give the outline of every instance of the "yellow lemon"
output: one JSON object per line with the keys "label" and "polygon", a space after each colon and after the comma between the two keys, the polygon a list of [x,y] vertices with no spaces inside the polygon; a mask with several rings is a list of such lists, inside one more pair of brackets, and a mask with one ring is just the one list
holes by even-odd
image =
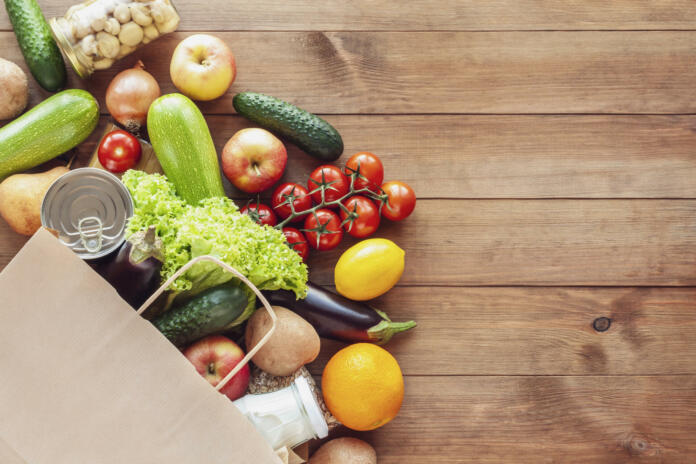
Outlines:
{"label": "yellow lemon", "polygon": [[337,262],[334,272],[334,280],[338,292],[347,298],[360,301],[372,299],[384,294],[397,283],[404,271],[404,260],[405,252],[390,240],[378,238],[361,241],[344,252]]}

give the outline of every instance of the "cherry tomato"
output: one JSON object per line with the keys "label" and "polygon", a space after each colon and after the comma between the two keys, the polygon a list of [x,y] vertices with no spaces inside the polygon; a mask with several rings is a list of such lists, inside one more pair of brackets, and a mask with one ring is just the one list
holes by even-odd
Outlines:
{"label": "cherry tomato", "polygon": [[[350,186],[350,181],[337,166],[329,165],[322,165],[315,169],[310,175],[308,182],[308,190],[311,191],[318,187],[323,183],[328,185],[325,190],[325,202],[337,201],[348,193]],[[322,200],[321,195],[321,191],[312,192],[312,198],[316,204],[320,204]]]}
{"label": "cherry tomato", "polygon": [[399,221],[404,219],[412,213],[416,204],[416,195],[412,188],[406,183],[399,181],[391,181],[382,185],[382,189],[388,197],[388,202],[382,207],[381,212],[382,216],[393,221]]}
{"label": "cherry tomato", "polygon": [[[273,192],[271,203],[273,209],[280,218],[284,219],[291,215],[291,209],[289,204],[283,204],[287,201],[285,195],[293,195],[296,197],[292,202],[296,212],[300,212],[310,209],[312,206],[312,202],[307,190],[301,185],[294,183],[283,183]],[[305,218],[301,216],[293,220],[294,223]]]}
{"label": "cherry tomato", "polygon": [[307,240],[302,232],[295,228],[289,227],[282,228],[282,232],[285,236],[289,246],[295,251],[299,254],[302,259],[305,263],[309,253],[309,246]]}
{"label": "cherry tomato", "polygon": [[383,181],[384,175],[384,170],[383,165],[379,157],[369,152],[358,152],[349,158],[346,163],[344,171],[347,176],[359,171],[359,175],[354,182],[354,189],[357,190],[367,188],[376,193]]}
{"label": "cherry tomato", "polygon": [[268,225],[272,227],[277,224],[277,217],[271,208],[264,204],[250,203],[239,211],[243,214],[249,215],[257,224],[264,225]]}
{"label": "cherry tomato", "polygon": [[341,227],[341,222],[337,214],[331,210],[322,208],[317,210],[314,214],[309,214],[306,219],[304,225],[304,232],[311,247],[323,251],[331,250],[337,246],[341,242],[343,235],[343,231]]}
{"label": "cherry tomato", "polygon": [[115,173],[120,173],[132,168],[137,164],[141,157],[141,146],[137,138],[125,131],[119,129],[111,132],[103,138],[98,148],[98,158],[100,163],[109,171]]}
{"label": "cherry tomato", "polygon": [[369,236],[375,232],[378,228],[380,223],[380,217],[378,207],[367,197],[356,195],[344,201],[343,205],[349,209],[352,215],[357,215],[352,222],[345,222],[349,215],[342,208],[340,212],[341,219],[345,226],[343,226],[347,233],[356,238],[364,238]]}

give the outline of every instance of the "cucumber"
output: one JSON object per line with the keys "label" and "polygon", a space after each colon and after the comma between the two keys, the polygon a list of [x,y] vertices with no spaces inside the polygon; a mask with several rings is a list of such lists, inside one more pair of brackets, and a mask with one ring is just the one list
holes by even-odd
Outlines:
{"label": "cucumber", "polygon": [[58,93],[45,100],[21,116],[0,129],[0,181],[9,175],[29,169],[52,159],[76,146],[88,137],[96,127],[99,119],[99,107],[97,102],[89,92],[79,89],[70,89]]}
{"label": "cucumber", "polygon": [[225,196],[217,154],[211,135],[203,115],[194,103],[184,95],[175,93],[162,96],[153,102],[148,111],[147,126],[152,146],[167,178],[174,184],[177,194],[190,204],[195,206],[204,198]]}
{"label": "cucumber", "polygon": [[66,79],[66,69],[59,49],[53,37],[49,27],[36,0],[5,0],[6,9],[25,60],[33,76],[41,86],[48,91],[55,92],[65,87]]}
{"label": "cucumber", "polygon": [[151,323],[176,346],[182,346],[209,335],[221,332],[244,321],[243,315],[248,302],[246,292],[233,282],[228,282],[200,293],[182,306],[176,307],[154,319]]}
{"label": "cucumber", "polygon": [[262,94],[250,92],[236,94],[233,100],[233,106],[238,113],[265,128],[291,141],[308,154],[323,161],[334,161],[340,157],[343,152],[344,146],[341,136],[333,126],[321,118],[280,99]]}

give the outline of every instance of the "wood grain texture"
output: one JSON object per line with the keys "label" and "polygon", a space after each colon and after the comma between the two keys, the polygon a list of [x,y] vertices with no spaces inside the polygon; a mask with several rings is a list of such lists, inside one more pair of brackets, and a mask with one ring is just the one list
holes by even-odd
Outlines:
{"label": "wood grain texture", "polygon": [[[386,311],[394,321],[416,319],[418,327],[409,332],[395,336],[386,347],[398,360],[405,375],[608,375],[691,374],[696,367],[696,310],[696,288],[614,288],[610,289],[580,288],[411,288],[397,288],[374,302],[374,306]],[[323,339],[320,357],[309,367],[313,373],[320,375],[327,360],[346,344]],[[593,330],[593,321],[600,317],[609,317],[612,323],[606,332]]]}
{"label": "wood grain texture", "polygon": [[683,376],[557,377],[511,377],[507,376],[447,377],[410,377],[406,379],[406,397],[400,415],[393,421],[377,431],[358,435],[376,445],[380,464],[399,464],[407,462],[467,463],[488,464],[510,463],[523,464],[620,464],[636,462],[655,464],[691,464],[696,453],[696,442],[693,438],[693,418],[696,414],[696,375]]}
{"label": "wood grain texture", "polygon": [[[406,251],[406,268],[399,284],[420,286],[439,285],[457,286],[476,285],[536,285],[657,286],[696,285],[696,200],[421,200],[412,216],[399,223],[385,221],[375,236],[390,238]],[[341,253],[357,241],[349,237],[334,251],[313,254],[310,258],[311,279],[319,284],[333,284],[333,267]],[[0,269],[16,253],[24,241],[14,236],[0,243]],[[13,235],[4,222],[0,227],[0,236]]]}
{"label": "wood grain texture", "polygon": [[[199,105],[205,114],[233,113],[231,99],[234,93],[250,90],[267,93],[292,102],[312,112],[325,114],[428,113],[696,113],[696,88],[693,84],[692,58],[696,52],[696,32],[663,32],[492,32],[488,33],[442,32],[403,33],[395,32],[221,32],[216,34],[228,43],[236,54],[239,71],[237,81],[224,97]],[[108,72],[97,72],[87,84],[71,75],[70,85],[86,87],[102,100],[106,87],[116,71],[132,66],[138,58],[158,77],[164,94],[175,90],[167,77],[171,54],[176,45],[188,33],[174,33],[159,40],[121,61]],[[0,56],[19,63],[22,59],[12,32],[2,32],[0,36]],[[31,79],[33,104],[46,96]]]}
{"label": "wood grain texture", "polygon": [[[383,158],[386,180],[398,179],[406,182],[414,188],[420,198],[621,198],[696,198],[696,158],[693,154],[696,147],[696,116],[490,116],[442,115],[420,116],[330,115],[326,119],[342,132],[345,144],[344,156],[336,162],[341,165],[355,152],[369,149]],[[228,139],[237,131],[254,124],[236,115],[214,115],[206,117],[219,154]],[[289,160],[283,181],[304,183],[313,169],[321,163],[288,142]],[[105,115],[91,137],[76,149],[78,157],[74,166],[85,166],[96,147],[108,119]],[[248,197],[225,180],[226,191],[235,198]]]}
{"label": "wood grain texture", "polygon": [[[415,0],[407,2],[396,0],[373,1],[359,0],[348,2],[341,0],[289,0],[282,2],[267,0],[226,4],[211,15],[210,2],[178,0],[175,4],[183,19],[179,29],[183,31],[198,30],[380,30],[388,31],[433,30],[475,31],[480,30],[557,30],[695,29],[696,7],[691,0],[663,0],[656,2],[645,0],[616,0],[609,2],[574,0],[490,0],[486,1],[464,0],[455,1],[441,0]],[[38,0],[46,17],[63,15],[71,3],[60,0]],[[10,24],[4,11],[0,15],[0,30],[9,30]]]}

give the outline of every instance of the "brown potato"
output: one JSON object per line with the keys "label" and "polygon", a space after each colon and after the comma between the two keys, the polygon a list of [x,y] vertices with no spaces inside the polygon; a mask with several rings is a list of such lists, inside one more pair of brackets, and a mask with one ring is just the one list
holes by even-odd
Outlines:
{"label": "brown potato", "polygon": [[26,108],[28,100],[28,82],[27,77],[23,70],[13,62],[0,58],[0,120],[10,119],[16,117]]}
{"label": "brown potato", "polygon": [[347,437],[332,440],[326,443],[316,451],[309,461],[309,464],[377,464],[377,456],[373,447],[364,441],[359,439]]}
{"label": "brown potato", "polygon": [[[320,339],[315,329],[307,321],[288,309],[278,306],[272,306],[278,318],[276,330],[268,341],[251,360],[264,371],[276,376],[289,376],[305,364],[312,362],[318,356],[320,349]],[[256,311],[248,321],[245,336],[247,350],[250,351],[261,339],[271,327],[271,319],[267,311],[263,308]]]}

